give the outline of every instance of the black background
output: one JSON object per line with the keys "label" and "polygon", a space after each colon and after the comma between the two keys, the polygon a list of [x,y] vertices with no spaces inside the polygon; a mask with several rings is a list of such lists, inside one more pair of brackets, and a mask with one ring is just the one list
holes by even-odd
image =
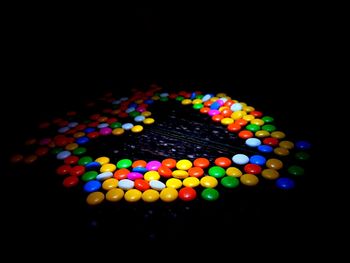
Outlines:
{"label": "black background", "polygon": [[[68,110],[85,98],[93,97],[109,90],[121,95],[128,93],[132,87],[143,87],[152,82],[162,83],[166,91],[182,86],[190,90],[203,87],[220,92],[224,91],[237,98],[241,97],[267,108],[272,108],[281,115],[286,116],[285,122],[298,129],[303,128],[308,137],[313,137],[317,149],[318,137],[309,115],[318,105],[314,89],[326,77],[320,73],[322,58],[318,42],[322,37],[323,24],[313,9],[305,8],[281,7],[278,11],[268,8],[261,10],[256,7],[242,10],[234,8],[181,8],[177,7],[139,8],[116,8],[110,13],[88,12],[56,13],[52,11],[33,13],[22,10],[9,18],[5,27],[8,32],[5,68],[6,82],[5,91],[1,94],[4,140],[2,155],[6,156],[33,123],[53,112]],[[193,212],[190,217],[180,214],[177,220],[172,213],[160,216],[159,226],[173,224],[183,238],[190,236],[196,240],[205,239],[204,234],[197,229],[192,236],[189,232],[194,227],[183,222],[213,222],[215,231],[208,236],[217,240],[236,234],[240,238],[254,239],[265,243],[268,236],[285,243],[296,237],[305,241],[315,238],[314,211],[318,205],[312,179],[299,193],[289,196],[264,196],[271,205],[248,198],[241,202],[232,213],[225,204],[221,210],[210,206],[207,213]],[[37,234],[42,242],[60,237],[79,242],[91,233],[81,233],[88,223],[85,217],[85,211],[73,212],[75,203],[67,208],[53,197],[55,206],[43,200],[33,206],[30,197],[15,197],[6,191],[7,198],[13,201],[8,203],[9,211],[6,216],[10,229],[9,241],[19,235],[27,241]],[[134,223],[142,228],[140,238],[148,242],[171,236],[158,229],[156,235],[146,229],[151,226],[143,221]],[[102,226],[95,231],[90,238],[110,239],[107,229]],[[100,221],[112,226],[111,222],[99,214]],[[235,226],[228,230],[220,227],[221,223]],[[32,192],[22,185],[17,192],[26,189],[25,193]],[[10,186],[19,183],[11,180],[6,181]],[[127,237],[127,233],[119,233],[117,228],[114,233]],[[307,235],[303,232],[305,227],[310,229]],[[40,195],[37,191],[33,196],[40,199]],[[245,224],[254,226],[245,230]],[[190,230],[183,230],[182,225],[186,226]],[[79,220],[84,221],[79,228]],[[132,235],[137,236],[135,228]],[[126,219],[119,220],[125,224]]]}

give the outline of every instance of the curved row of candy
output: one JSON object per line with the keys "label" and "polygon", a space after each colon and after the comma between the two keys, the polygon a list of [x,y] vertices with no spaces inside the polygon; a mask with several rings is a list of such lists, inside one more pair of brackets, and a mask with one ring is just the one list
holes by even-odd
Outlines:
{"label": "curved row of candy", "polygon": [[[12,162],[34,163],[38,156],[46,155],[51,147],[57,158],[65,163],[56,169],[58,174],[64,176],[63,185],[68,188],[78,185],[82,182],[84,191],[88,193],[87,202],[92,205],[98,204],[105,199],[112,202],[124,199],[129,202],[134,202],[141,199],[147,202],[153,202],[160,199],[166,202],[174,201],[178,198],[185,201],[196,199],[198,188],[204,200],[215,200],[219,197],[219,193],[215,188],[219,185],[228,188],[234,188],[241,184],[251,186],[258,184],[260,176],[269,180],[276,180],[275,184],[280,188],[287,189],[293,188],[295,184],[293,179],[285,177],[280,177],[280,170],[285,168],[291,176],[303,175],[305,169],[294,164],[286,168],[281,160],[274,158],[266,159],[262,154],[268,153],[283,157],[288,155],[295,149],[299,151],[293,156],[299,160],[305,160],[309,158],[307,151],[311,145],[306,141],[293,142],[285,140],[286,134],[277,130],[272,117],[267,116],[242,102],[234,101],[224,93],[203,95],[199,92],[190,93],[182,91],[177,94],[159,93],[159,87],[154,87],[146,92],[137,92],[130,99],[126,97],[116,100],[109,93],[102,99],[113,106],[102,111],[105,116],[98,114],[91,114],[88,120],[81,122],[56,119],[51,123],[58,126],[58,134],[52,138],[47,137],[39,140],[32,139],[25,142],[29,145],[40,144],[34,153],[25,157],[18,154],[12,157]],[[86,155],[88,142],[100,136],[120,135],[129,130],[134,133],[139,133],[144,129],[141,124],[148,125],[155,122],[148,107],[156,101],[166,102],[170,99],[181,102],[182,105],[190,105],[202,114],[208,114],[212,120],[226,126],[228,131],[237,133],[239,138],[243,139],[246,145],[259,153],[250,157],[244,154],[236,154],[229,157],[217,157],[212,166],[207,158],[198,158],[192,161],[184,159],[179,161],[169,158],[161,161],[155,160],[150,161],[123,159],[114,164],[105,156],[94,159]],[[117,118],[132,118],[133,122],[120,122]],[[42,129],[49,127],[51,122],[39,124]],[[76,117],[76,112],[68,112],[68,117]]]}

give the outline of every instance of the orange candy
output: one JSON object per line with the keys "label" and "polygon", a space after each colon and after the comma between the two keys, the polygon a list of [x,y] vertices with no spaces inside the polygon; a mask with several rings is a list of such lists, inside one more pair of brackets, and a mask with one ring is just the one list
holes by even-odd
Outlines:
{"label": "orange candy", "polygon": [[229,158],[223,157],[219,157],[215,159],[214,163],[218,166],[226,168],[230,166],[232,162]]}
{"label": "orange candy", "polygon": [[166,159],[162,161],[162,165],[167,167],[171,169],[175,167],[176,165],[176,160],[174,159],[169,158],[167,159]]}
{"label": "orange candy", "polygon": [[210,163],[208,159],[204,158],[198,158],[196,159],[195,159],[193,163],[195,167],[207,168],[208,167]]}
{"label": "orange candy", "polygon": [[121,168],[123,169],[120,169],[114,172],[114,178],[119,179],[117,180],[127,179],[127,175],[131,172],[127,169],[125,168]]}
{"label": "orange candy", "polygon": [[146,167],[147,163],[146,161],[142,160],[137,160],[133,162],[132,167],[132,168],[139,167]]}
{"label": "orange candy", "polygon": [[247,130],[242,130],[244,131],[239,132],[238,136],[243,139],[253,138],[252,137],[254,136],[252,132]]}
{"label": "orange candy", "polygon": [[189,176],[196,177],[198,178],[204,175],[204,170],[200,167],[193,167],[188,170]]}

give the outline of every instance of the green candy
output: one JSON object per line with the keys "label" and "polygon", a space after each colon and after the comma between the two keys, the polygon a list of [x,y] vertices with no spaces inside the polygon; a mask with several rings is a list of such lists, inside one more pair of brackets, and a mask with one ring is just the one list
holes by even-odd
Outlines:
{"label": "green candy", "polygon": [[295,155],[296,159],[301,160],[308,160],[310,158],[310,154],[309,154],[305,152],[297,152]]}
{"label": "green candy", "polygon": [[165,102],[169,100],[168,97],[160,97],[160,101]]}
{"label": "green candy", "polygon": [[124,168],[128,168],[132,165],[132,161],[129,159],[121,159],[123,160],[119,160],[117,163],[117,168],[121,169]]}
{"label": "green candy", "polygon": [[198,110],[204,107],[204,105],[202,104],[194,104],[193,106],[193,110],[194,109]]}
{"label": "green candy", "polygon": [[261,119],[266,123],[270,123],[274,122],[274,118],[270,116],[265,116]]}
{"label": "green candy", "polygon": [[218,199],[219,197],[219,193],[216,189],[210,188],[205,188],[207,189],[203,190],[201,194],[202,198],[208,201],[214,201]]}
{"label": "green candy", "polygon": [[216,178],[220,178],[224,176],[225,176],[226,172],[222,167],[216,166],[214,166],[210,168],[208,172],[210,176],[212,176]]}
{"label": "green candy", "polygon": [[246,129],[252,132],[256,132],[260,130],[260,126],[255,124],[250,124],[246,126]]}
{"label": "green candy", "polygon": [[74,156],[75,155],[80,155],[84,154],[87,150],[87,149],[83,147],[79,147],[77,148],[73,151]]}
{"label": "green candy", "polygon": [[224,187],[229,188],[234,188],[238,186],[239,184],[239,179],[238,179],[235,177],[229,176],[227,176],[221,179],[221,183]]}
{"label": "green candy", "polygon": [[114,122],[110,124],[110,128],[114,129],[117,128],[121,128],[122,126],[123,125],[119,122]]}
{"label": "green candy", "polygon": [[302,167],[295,165],[293,165],[289,167],[288,170],[289,173],[296,176],[299,176],[304,174],[304,169]]}
{"label": "green candy", "polygon": [[262,129],[269,132],[272,132],[276,130],[276,126],[269,124],[265,125],[264,126],[263,124]]}
{"label": "green candy", "polygon": [[96,178],[98,174],[96,171],[87,171],[89,172],[84,173],[81,179],[86,182],[89,181],[96,179]]}
{"label": "green candy", "polygon": [[177,96],[176,99],[177,101],[181,101],[185,98],[182,96]]}
{"label": "green candy", "polygon": [[55,148],[53,149],[52,149],[51,153],[53,154],[57,154],[61,152],[62,151],[64,150],[61,148]]}
{"label": "green candy", "polygon": [[196,99],[201,99],[205,96],[202,94],[198,94],[197,96],[196,94]]}
{"label": "green candy", "polygon": [[141,115],[139,114],[141,113],[137,111],[133,111],[129,113],[129,116],[134,117]]}
{"label": "green candy", "polygon": [[78,162],[79,165],[83,165],[84,166],[93,161],[92,157],[88,156],[83,156],[85,157],[80,158]]}

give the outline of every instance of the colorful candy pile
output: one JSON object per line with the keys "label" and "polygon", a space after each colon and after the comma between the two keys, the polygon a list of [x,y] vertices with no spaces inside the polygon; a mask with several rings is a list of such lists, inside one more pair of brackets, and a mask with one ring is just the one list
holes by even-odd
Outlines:
{"label": "colorful candy pile", "polygon": [[[124,199],[128,202],[135,202],[141,199],[145,202],[154,202],[160,199],[165,202],[171,202],[177,199],[188,201],[196,199],[199,194],[204,200],[213,201],[219,198],[218,186],[229,188],[236,188],[241,184],[245,186],[256,186],[261,179],[273,181],[278,188],[287,190],[296,187],[294,178],[304,174],[304,170],[302,166],[294,164],[285,165],[282,159],[287,157],[299,163],[310,158],[308,151],[312,145],[307,141],[299,141],[295,143],[286,139],[286,134],[278,130],[272,116],[264,116],[262,112],[243,102],[235,100],[223,93],[214,94],[203,94],[197,92],[162,93],[160,87],[153,84],[148,92],[135,92],[131,98],[124,97],[116,100],[111,93],[107,94],[100,100],[108,103],[109,107],[102,110],[102,113],[95,113],[80,121],[76,112],[67,112],[67,119],[57,118],[49,122],[40,123],[39,128],[43,130],[55,127],[56,133],[53,137],[46,137],[39,139],[28,139],[25,144],[34,148],[34,153],[25,155],[19,154],[14,155],[11,160],[14,163],[33,163],[40,157],[51,153],[64,163],[56,169],[56,173],[63,177],[63,186],[67,188],[82,187],[87,194],[86,200],[89,205],[96,205],[105,200],[112,202],[116,202]],[[178,160],[171,158],[160,160],[133,160],[126,158],[113,162],[106,156],[98,156],[94,158],[87,155],[89,146],[93,140],[102,136],[116,136],[120,139],[125,132],[139,133],[155,122],[150,109],[156,101],[164,103],[170,100],[177,101],[186,107],[190,106],[200,114],[207,114],[212,120],[225,126],[229,132],[236,133],[255,154],[250,156],[240,153],[229,156],[220,156],[211,161],[206,158],[197,158],[193,160],[185,159]],[[86,106],[94,107],[93,103]]]}

